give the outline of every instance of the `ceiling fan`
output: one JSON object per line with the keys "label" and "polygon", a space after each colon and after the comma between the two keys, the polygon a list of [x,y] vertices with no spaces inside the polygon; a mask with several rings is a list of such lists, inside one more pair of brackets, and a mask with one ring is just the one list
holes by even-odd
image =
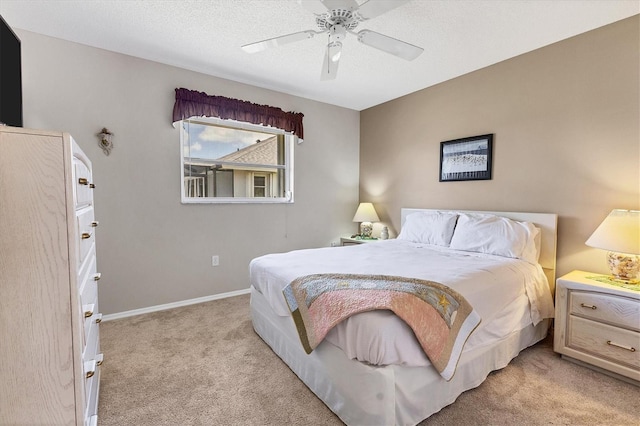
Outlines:
{"label": "ceiling fan", "polygon": [[412,60],[418,57],[424,49],[400,40],[366,29],[354,32],[359,23],[379,16],[408,2],[410,0],[369,0],[359,5],[355,0],[297,0],[297,2],[315,15],[317,25],[321,31],[309,30],[294,33],[244,45],[242,49],[250,53],[255,53],[294,42],[312,38],[319,34],[328,34],[328,42],[321,74],[321,80],[331,80],[336,78],[342,47],[342,42],[348,33],[354,34],[359,42],[407,60]]}

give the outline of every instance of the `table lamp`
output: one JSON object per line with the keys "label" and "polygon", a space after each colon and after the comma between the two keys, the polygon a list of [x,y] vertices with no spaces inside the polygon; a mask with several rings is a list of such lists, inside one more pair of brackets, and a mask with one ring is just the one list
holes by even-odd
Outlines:
{"label": "table lamp", "polygon": [[376,212],[372,203],[360,203],[358,208],[354,216],[353,221],[361,223],[360,227],[361,233],[362,238],[371,238],[372,230],[372,222],[378,222],[379,218]]}
{"label": "table lamp", "polygon": [[609,268],[616,279],[625,280],[631,280],[637,278],[640,267],[640,217],[640,210],[628,210],[616,209],[611,212],[588,239],[585,244],[589,246],[601,249],[608,250],[607,257]]}

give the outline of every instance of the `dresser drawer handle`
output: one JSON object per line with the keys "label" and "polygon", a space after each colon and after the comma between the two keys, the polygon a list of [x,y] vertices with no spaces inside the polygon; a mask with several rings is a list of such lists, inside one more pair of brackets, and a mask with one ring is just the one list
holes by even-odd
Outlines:
{"label": "dresser drawer handle", "polygon": [[94,304],[89,304],[91,305],[85,305],[83,306],[84,318],[91,318],[89,317],[93,316]]}
{"label": "dresser drawer handle", "polygon": [[605,343],[608,345],[616,347],[627,350],[631,352],[635,352],[636,350],[636,348],[622,345],[615,343],[609,340]]}
{"label": "dresser drawer handle", "polygon": [[93,377],[95,373],[96,367],[96,362],[95,360],[91,360],[84,363],[85,377],[86,379]]}
{"label": "dresser drawer handle", "polygon": [[81,238],[83,239],[87,239],[91,238],[91,234],[89,233],[82,233]]}
{"label": "dresser drawer handle", "polygon": [[593,305],[587,305],[583,303],[581,303],[580,306],[584,308],[589,308],[593,310],[597,309],[597,307]]}
{"label": "dresser drawer handle", "polygon": [[99,223],[99,221],[92,221],[91,223],[91,227],[98,227]]}
{"label": "dresser drawer handle", "polygon": [[102,314],[96,314],[95,322],[96,324],[100,324],[102,320]]}
{"label": "dresser drawer handle", "polygon": [[101,273],[96,273],[93,278],[95,281],[99,281],[101,278]]}
{"label": "dresser drawer handle", "polygon": [[88,179],[84,178],[79,178],[78,181],[79,184],[83,185],[87,185],[89,184]]}
{"label": "dresser drawer handle", "polygon": [[89,188],[94,189],[95,188],[95,184],[91,183],[90,185],[89,183]]}
{"label": "dresser drawer handle", "polygon": [[96,364],[97,366],[101,366],[103,363],[104,359],[103,354],[98,354],[96,357]]}

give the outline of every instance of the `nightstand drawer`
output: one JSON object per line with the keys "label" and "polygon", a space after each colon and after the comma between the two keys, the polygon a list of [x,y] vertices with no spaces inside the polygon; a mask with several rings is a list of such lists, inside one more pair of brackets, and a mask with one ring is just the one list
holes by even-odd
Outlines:
{"label": "nightstand drawer", "polygon": [[640,304],[635,300],[624,297],[594,292],[580,291],[570,291],[570,314],[576,314],[584,317],[635,330],[640,332]]}
{"label": "nightstand drawer", "polygon": [[566,346],[605,359],[637,369],[640,368],[640,333],[623,329],[571,315],[569,318]]}

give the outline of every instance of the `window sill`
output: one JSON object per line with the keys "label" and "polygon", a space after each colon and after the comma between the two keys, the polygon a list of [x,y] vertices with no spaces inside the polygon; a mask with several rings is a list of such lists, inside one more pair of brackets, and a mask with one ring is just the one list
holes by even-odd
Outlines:
{"label": "window sill", "polygon": [[293,199],[283,198],[266,198],[262,199],[256,198],[251,199],[247,198],[207,198],[201,197],[203,198],[183,198],[181,201],[182,204],[292,204],[294,203]]}

